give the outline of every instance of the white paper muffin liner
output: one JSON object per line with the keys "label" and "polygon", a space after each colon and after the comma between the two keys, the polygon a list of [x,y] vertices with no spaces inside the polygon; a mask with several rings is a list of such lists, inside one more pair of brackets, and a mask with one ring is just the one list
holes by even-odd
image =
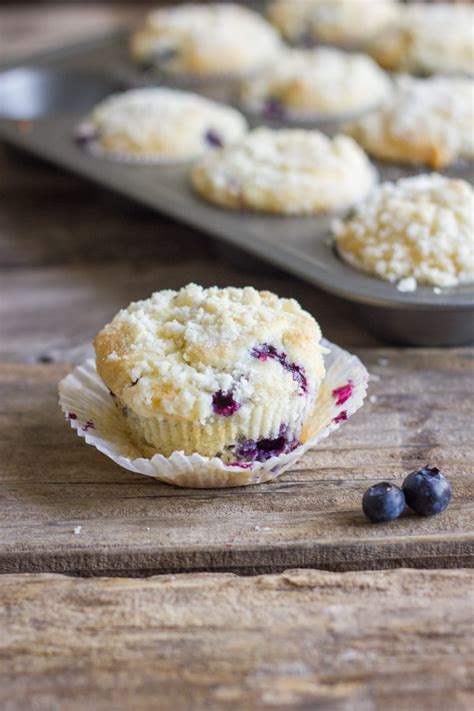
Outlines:
{"label": "white paper muffin liner", "polygon": [[87,139],[87,134],[93,130],[94,126],[90,119],[86,118],[77,125],[74,131],[73,137],[80,148],[89,154],[97,158],[109,160],[114,162],[139,165],[173,165],[177,164],[190,163],[201,157],[207,151],[198,152],[194,155],[173,157],[140,155],[131,153],[108,150],[103,147],[98,139],[93,138]]}
{"label": "white paper muffin liner", "polygon": [[[188,453],[199,452],[206,456],[213,456],[215,452],[225,451],[226,447],[234,444],[241,438],[248,440],[258,440],[265,437],[278,437],[281,426],[285,422],[286,436],[289,440],[297,438],[314,407],[314,396],[297,397],[289,403],[287,397],[274,395],[269,405],[256,405],[242,417],[238,414],[232,417],[218,417],[206,427],[201,427],[194,422],[185,421],[171,417],[140,417],[127,408],[127,425],[131,437],[139,448],[141,443],[159,450],[166,456],[180,449]],[[116,404],[119,408],[126,405],[117,397]]]}
{"label": "white paper muffin liner", "polygon": [[132,441],[127,431],[126,424],[107,388],[97,373],[94,360],[90,359],[76,368],[59,383],[59,404],[71,426],[88,444],[92,445],[120,466],[131,471],[149,476],[166,483],[188,488],[216,488],[242,486],[260,483],[274,479],[295,463],[304,453],[315,446],[348,419],[362,406],[367,390],[368,372],[357,357],[323,339],[322,345],[330,350],[325,357],[326,374],[320,389],[315,407],[302,432],[303,444],[290,453],[261,462],[244,462],[226,465],[218,458],[204,457],[198,454],[187,456],[178,451],[167,457],[157,453],[147,458]]}
{"label": "white paper muffin liner", "polygon": [[161,85],[196,88],[196,89],[222,85],[250,79],[258,74],[260,67],[244,71],[196,73],[182,71],[178,72],[167,72],[159,67],[159,65],[151,65],[149,68],[141,70],[144,79],[150,81],[157,82]]}
{"label": "white paper muffin liner", "polygon": [[289,126],[310,129],[320,129],[329,133],[335,133],[342,130],[345,125],[359,119],[369,113],[377,109],[380,105],[381,101],[375,102],[357,110],[337,113],[325,113],[308,110],[297,110],[283,105],[284,113],[282,116],[273,116],[267,112],[264,105],[253,104],[242,101],[237,101],[236,106],[249,120],[261,122],[265,124],[277,127]]}

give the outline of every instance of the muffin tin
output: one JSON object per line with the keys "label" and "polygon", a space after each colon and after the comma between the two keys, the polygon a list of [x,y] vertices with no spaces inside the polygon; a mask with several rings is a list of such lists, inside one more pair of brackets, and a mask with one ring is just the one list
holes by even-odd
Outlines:
{"label": "muffin tin", "polygon": [[[120,33],[29,57],[19,65],[5,66],[0,74],[0,139],[195,227],[204,230],[224,243],[239,248],[296,275],[329,292],[352,302],[364,326],[391,342],[419,345],[445,345],[466,344],[474,341],[474,290],[469,287],[452,288],[437,294],[431,288],[419,287],[415,293],[401,293],[394,285],[356,271],[344,263],[337,257],[328,240],[331,217],[284,217],[227,211],[205,203],[192,192],[189,183],[189,163],[158,166],[128,165],[102,160],[86,153],[73,139],[74,128],[97,101],[114,91],[139,85],[143,77],[128,63],[126,34]],[[375,163],[382,181],[422,172],[418,169],[390,164]],[[466,163],[454,166],[445,173],[474,182],[474,166]],[[228,87],[209,83],[195,88],[206,95],[225,98]]]}

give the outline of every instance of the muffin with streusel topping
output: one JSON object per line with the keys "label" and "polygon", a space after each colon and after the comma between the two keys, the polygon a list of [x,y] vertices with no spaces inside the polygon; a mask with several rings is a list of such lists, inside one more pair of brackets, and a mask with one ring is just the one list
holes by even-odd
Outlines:
{"label": "muffin with streusel topping", "polygon": [[345,261],[360,270],[392,282],[398,282],[399,291],[413,291],[419,283],[442,288],[474,283],[474,192],[472,186],[464,180],[453,179],[437,174],[423,174],[413,177],[401,179],[395,183],[384,183],[372,193],[366,201],[358,206],[346,221],[336,221],[333,227],[338,252]]}
{"label": "muffin with streusel topping", "polygon": [[158,452],[168,457],[174,451],[220,458],[226,463],[262,461],[290,452],[301,444],[304,425],[313,409],[319,388],[325,373],[320,329],[316,321],[293,300],[280,298],[269,292],[259,292],[252,288],[205,288],[191,284],[177,291],[159,291],[146,300],[134,303],[118,314],[95,338],[97,370],[126,418],[131,436],[147,456]]}
{"label": "muffin with streusel topping", "polygon": [[382,160],[397,161],[415,164],[425,164],[437,170],[442,169],[460,159],[474,160],[474,80],[466,77],[449,77],[439,76],[423,79],[403,75],[396,78],[394,90],[379,108],[366,114],[345,128],[368,153]]}
{"label": "muffin with streusel topping", "polygon": [[360,53],[348,53],[336,48],[320,47],[315,49],[288,49],[281,52],[278,62],[272,64],[256,75],[242,83],[240,94],[243,106],[268,118],[275,118],[285,120],[318,118],[323,119],[336,119],[345,114],[357,114],[378,106],[391,92],[391,82],[387,76],[370,57]]}
{"label": "muffin with streusel topping", "polygon": [[397,0],[272,0],[268,6],[268,16],[284,37],[291,42],[305,45],[317,42],[360,46],[378,35],[398,18],[399,5]]}
{"label": "muffin with streusel topping", "polygon": [[415,2],[400,6],[396,20],[376,34],[366,48],[381,65],[389,70],[404,71],[420,74],[434,74],[438,73],[470,75],[474,75],[474,7],[470,3],[459,4],[444,2],[434,4]]}
{"label": "muffin with streusel topping", "polygon": [[311,215],[334,211],[343,211],[364,199],[377,182],[377,175],[366,155],[353,139],[348,136],[340,135],[330,138],[317,130],[286,129],[274,130],[264,127],[259,127],[235,142],[213,152],[214,158],[202,158],[191,170],[191,181],[197,193],[210,202],[229,209],[254,211],[290,215]]}
{"label": "muffin with streusel topping", "polygon": [[215,78],[223,75],[240,77],[259,69],[275,58],[280,46],[280,40],[277,32],[262,16],[250,9],[233,3],[216,3],[204,4],[188,3],[180,6],[158,8],[150,12],[142,25],[132,36],[130,50],[135,62],[155,69],[169,77],[191,76],[197,78]]}
{"label": "muffin with streusel topping", "polygon": [[118,160],[131,160],[137,162],[188,160],[195,158],[210,149],[221,147],[238,139],[247,131],[246,120],[238,111],[229,106],[218,103],[196,94],[164,87],[143,87],[110,96],[96,106],[89,119],[89,138],[101,155]]}

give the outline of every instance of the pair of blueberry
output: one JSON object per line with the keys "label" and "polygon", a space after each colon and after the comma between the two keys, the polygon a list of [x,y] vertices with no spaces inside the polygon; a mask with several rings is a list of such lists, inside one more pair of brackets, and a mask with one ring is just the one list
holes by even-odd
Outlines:
{"label": "pair of blueberry", "polygon": [[385,522],[398,518],[403,511],[406,503],[416,514],[427,516],[436,514],[445,510],[451,497],[451,487],[447,478],[435,467],[426,466],[411,473],[405,479],[401,488],[392,483],[382,482],[370,487],[365,493],[362,500],[362,507],[365,515],[371,522]]}

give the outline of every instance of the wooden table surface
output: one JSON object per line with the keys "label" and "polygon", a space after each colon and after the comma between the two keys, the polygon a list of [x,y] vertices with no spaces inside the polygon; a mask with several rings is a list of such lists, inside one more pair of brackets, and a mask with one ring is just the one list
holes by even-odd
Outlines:
{"label": "wooden table surface", "polygon": [[[0,572],[48,571],[81,574],[138,575],[203,570],[255,573],[281,571],[287,567],[312,566],[328,570],[350,570],[404,566],[417,567],[460,567],[474,564],[474,508],[472,420],[472,357],[467,351],[407,351],[362,349],[358,351],[377,379],[370,388],[374,402],[368,402],[359,414],[279,478],[265,485],[235,489],[198,490],[178,489],[121,469],[89,446],[68,427],[57,405],[57,382],[70,366],[53,364],[6,364],[0,367],[0,382],[4,408],[0,455],[4,468],[0,491],[3,496],[3,514],[0,524]],[[444,515],[423,519],[408,513],[388,526],[373,526],[366,521],[360,507],[361,495],[370,484],[382,479],[399,480],[402,474],[430,461],[448,472],[454,487],[454,499]]]}
{"label": "wooden table surface", "polygon": [[[102,191],[28,157],[0,147],[0,573],[0,667],[1,709],[148,709],[189,708],[472,709],[472,573],[461,569],[473,566],[473,349],[395,349],[380,343],[355,321],[349,306],[293,278],[264,267],[245,272],[220,251],[211,239]],[[278,480],[259,487],[221,491],[180,491],[121,470],[77,438],[64,422],[57,406],[56,385],[61,376],[91,353],[90,339],[120,307],[157,289],[182,285],[191,279],[209,284],[251,284],[297,298],[315,314],[328,338],[358,353],[371,371],[370,400],[352,421]],[[115,26],[140,15],[137,6],[62,6],[23,8],[10,6],[0,11],[2,60]],[[453,481],[454,497],[444,515],[424,520],[408,514],[388,526],[370,526],[360,514],[360,497],[370,482],[395,479],[427,462],[443,467]],[[125,576],[168,575],[151,579],[67,578],[57,574]],[[305,571],[277,574],[295,566],[353,573]],[[403,566],[436,570],[372,571]],[[237,578],[228,572],[268,575]]]}
{"label": "wooden table surface", "polygon": [[421,571],[403,570],[368,573],[338,574],[312,570],[293,570],[280,575],[239,577],[223,574],[164,576],[144,580],[111,578],[74,579],[53,575],[5,576],[1,589],[4,612],[0,611],[0,708],[7,709],[57,710],[86,709],[93,711],[160,709],[291,709],[345,711],[403,711],[472,709],[474,660],[470,615],[474,601],[474,571]]}

